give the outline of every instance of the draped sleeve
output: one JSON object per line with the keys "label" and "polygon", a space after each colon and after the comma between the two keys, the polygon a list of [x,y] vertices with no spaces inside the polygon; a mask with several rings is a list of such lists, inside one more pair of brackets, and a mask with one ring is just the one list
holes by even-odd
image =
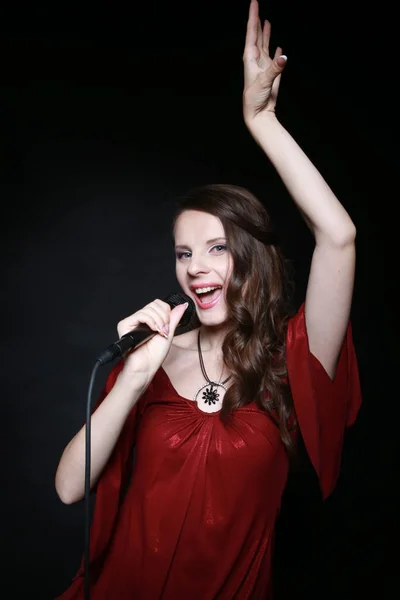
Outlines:
{"label": "draped sleeve", "polygon": [[[103,561],[116,524],[119,508],[130,474],[132,466],[131,456],[135,441],[138,424],[144,409],[147,391],[135,405],[127,418],[113,451],[94,489],[96,496],[90,532],[90,574],[91,580],[96,580],[101,570]],[[54,600],[73,600],[81,597],[84,573],[84,557],[83,555],[80,567],[67,590]],[[108,376],[104,387],[91,413],[93,413],[113,388],[117,378],[123,367],[123,360],[113,367]]]}
{"label": "draped sleeve", "polygon": [[286,356],[289,381],[299,428],[312,464],[318,476],[324,499],[333,491],[338,477],[345,429],[353,424],[357,416],[361,403],[361,392],[357,360],[352,337],[351,323],[349,322],[338,360],[335,376],[332,380],[316,357],[310,352],[305,321],[305,307],[304,302],[295,316],[289,320],[286,344]]}

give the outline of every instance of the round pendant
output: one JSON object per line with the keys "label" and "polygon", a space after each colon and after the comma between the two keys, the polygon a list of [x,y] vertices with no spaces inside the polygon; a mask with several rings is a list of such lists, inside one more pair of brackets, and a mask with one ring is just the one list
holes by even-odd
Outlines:
{"label": "round pendant", "polygon": [[212,382],[208,382],[200,387],[197,391],[194,396],[194,400],[198,401],[199,394],[203,391],[202,398],[205,404],[211,405],[211,404],[215,405],[219,400],[220,393],[219,395],[217,388],[220,387],[226,391],[225,385],[221,383]]}

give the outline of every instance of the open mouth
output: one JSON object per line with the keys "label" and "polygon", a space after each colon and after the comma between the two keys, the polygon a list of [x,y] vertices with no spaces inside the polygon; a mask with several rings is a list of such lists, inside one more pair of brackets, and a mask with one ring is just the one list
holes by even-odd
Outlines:
{"label": "open mouth", "polygon": [[218,300],[221,295],[222,291],[222,286],[209,286],[211,287],[197,288],[193,289],[198,306],[204,307],[213,306]]}

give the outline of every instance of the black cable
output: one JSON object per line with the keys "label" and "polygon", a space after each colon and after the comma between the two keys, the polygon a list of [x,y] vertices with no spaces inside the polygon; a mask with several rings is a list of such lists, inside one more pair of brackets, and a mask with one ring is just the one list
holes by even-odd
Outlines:
{"label": "black cable", "polygon": [[[86,411],[85,444],[85,480],[84,493],[85,497],[84,540],[84,600],[90,600],[90,528],[91,524],[90,505],[91,444],[91,410],[93,386],[98,368],[122,356],[133,347],[151,335],[155,335],[155,332],[151,331],[147,325],[140,325],[130,332],[112,344],[100,355],[96,361],[91,374],[88,391]],[[195,326],[194,320],[196,316],[195,306],[191,298],[181,293],[172,293],[164,300],[169,304],[171,308],[183,303],[188,302],[188,307],[181,319],[178,327],[175,332],[175,336],[190,330]]]}
{"label": "black cable", "polygon": [[85,600],[90,600],[90,527],[91,523],[90,506],[90,485],[91,463],[91,411],[93,387],[97,371],[101,363],[98,359],[93,368],[89,384],[86,412],[85,445],[85,500],[84,539],[84,596]]}

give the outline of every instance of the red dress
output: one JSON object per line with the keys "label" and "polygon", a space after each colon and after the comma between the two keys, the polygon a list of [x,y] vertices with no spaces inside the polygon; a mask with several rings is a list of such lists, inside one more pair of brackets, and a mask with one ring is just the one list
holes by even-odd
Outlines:
{"label": "red dress", "polygon": [[[274,529],[288,472],[288,461],[276,427],[267,415],[254,402],[237,410],[229,426],[222,425],[218,413],[205,413],[192,401],[179,396],[161,367],[147,391],[138,402],[127,420],[111,458],[98,483],[96,501],[91,533],[91,600],[197,600],[272,599],[272,557]],[[338,475],[345,428],[354,422],[361,402],[360,384],[350,324],[341,351],[334,382],[308,348],[303,305],[289,324],[287,338],[287,367],[299,425],[308,453],[319,478],[324,499],[332,491]],[[84,600],[82,565],[68,588],[58,600]],[[130,474],[132,441],[135,445],[136,457],[134,473],[125,496],[120,500]],[[109,392],[122,366],[120,362],[110,373],[104,394]]]}

